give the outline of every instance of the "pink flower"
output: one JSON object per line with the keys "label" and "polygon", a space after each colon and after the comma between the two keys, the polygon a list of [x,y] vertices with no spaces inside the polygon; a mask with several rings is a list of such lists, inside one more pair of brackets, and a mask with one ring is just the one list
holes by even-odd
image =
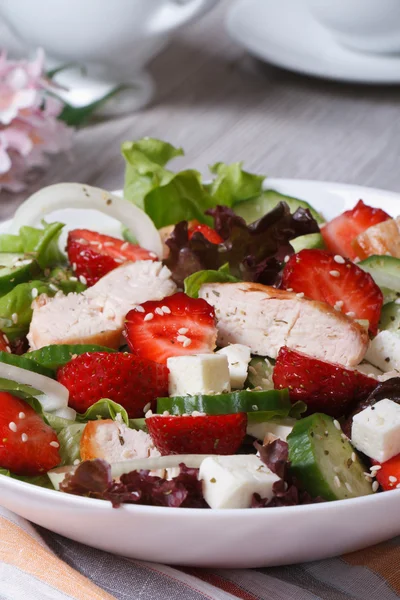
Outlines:
{"label": "pink flower", "polygon": [[44,74],[44,52],[39,50],[34,61],[8,61],[5,53],[0,53],[0,190],[19,191],[25,188],[27,175],[32,168],[43,167],[48,164],[48,155],[69,149],[72,141],[72,130],[58,119],[63,107],[62,102],[50,94],[54,87]]}

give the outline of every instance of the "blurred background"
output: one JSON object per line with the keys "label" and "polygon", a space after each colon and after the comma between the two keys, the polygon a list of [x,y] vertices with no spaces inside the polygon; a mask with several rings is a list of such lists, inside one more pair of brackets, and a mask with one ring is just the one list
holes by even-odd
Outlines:
{"label": "blurred background", "polygon": [[[129,81],[118,80],[118,55],[125,66],[135,64],[132,87],[119,104],[116,95],[103,108],[103,113],[89,111],[87,119],[73,129],[69,151],[53,155],[47,167],[29,173],[25,190],[10,192],[5,184],[8,142],[8,156],[15,156],[16,151],[7,140],[7,70],[3,53],[3,71],[0,65],[0,140],[0,166],[3,142],[3,172],[0,176],[0,206],[2,219],[11,216],[18,204],[39,187],[62,181],[84,182],[112,190],[123,187],[124,162],[120,154],[121,142],[147,136],[161,138],[185,149],[185,156],[175,160],[176,169],[192,166],[204,172],[210,163],[243,160],[248,170],[276,176],[357,183],[400,191],[400,86],[400,57],[393,51],[400,38],[394,34],[391,47],[351,48],[326,19],[312,11],[312,1],[224,0],[201,3],[182,0],[173,7],[194,12],[184,16],[179,28],[170,22],[169,8],[159,15],[140,15],[143,8],[137,4],[139,26],[133,26],[131,43],[114,49],[112,39],[104,38],[102,51],[109,68],[105,75],[92,64],[87,68],[88,88],[84,77],[65,71],[55,78],[60,95],[78,102],[80,107],[115,89],[114,83],[106,80],[112,71],[116,76],[115,85]],[[25,33],[33,30],[24,0],[0,0],[0,47],[7,52],[8,59],[34,56],[34,47],[43,46],[47,57],[46,69],[70,62],[70,56],[61,46],[53,51],[61,36],[52,20],[47,23],[42,10],[36,36]],[[158,36],[168,21],[168,37],[157,37],[158,42],[141,56],[144,45],[140,24],[150,18],[147,36]],[[117,26],[118,1],[112,4],[115,16],[102,15],[112,32]],[[78,46],[83,34],[70,35],[66,19],[61,18],[70,45]],[[95,33],[96,25],[83,22],[83,26]],[[80,86],[84,91],[74,99],[72,92]],[[48,39],[49,28],[53,30],[53,39]],[[350,32],[359,42],[359,32]]]}

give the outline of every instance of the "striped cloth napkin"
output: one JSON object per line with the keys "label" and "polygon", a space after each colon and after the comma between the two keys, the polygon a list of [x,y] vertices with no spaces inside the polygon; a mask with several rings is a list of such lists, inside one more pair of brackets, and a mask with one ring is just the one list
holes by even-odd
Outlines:
{"label": "striped cloth napkin", "polygon": [[249,570],[176,568],[119,557],[76,543],[46,530],[40,529],[5,509],[0,508],[0,600],[228,600],[238,598],[246,600],[394,600],[400,597],[400,538],[338,558],[293,566]]}

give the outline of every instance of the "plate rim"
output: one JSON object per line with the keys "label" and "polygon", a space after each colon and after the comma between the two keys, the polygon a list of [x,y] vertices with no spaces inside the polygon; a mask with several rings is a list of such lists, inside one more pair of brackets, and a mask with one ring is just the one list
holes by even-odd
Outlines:
{"label": "plate rim", "polygon": [[[180,508],[178,514],[186,515],[181,518],[189,518],[194,516],[205,515],[199,518],[213,519],[230,518],[245,514],[254,516],[245,518],[256,518],[260,514],[274,514],[271,509],[278,510],[281,515],[288,511],[291,516],[297,512],[301,514],[310,512],[323,513],[333,507],[334,510],[342,510],[342,507],[374,503],[381,504],[386,496],[383,492],[353,498],[312,504],[291,506],[273,507],[257,509],[218,509]],[[67,504],[69,508],[96,508],[107,511],[114,510],[109,501],[73,495],[42,487],[26,482],[17,480],[0,474],[0,493],[2,488],[7,487],[12,491],[26,492],[30,495],[36,496],[37,501],[41,498],[48,501],[52,499],[60,505]],[[328,188],[334,188],[334,192],[348,191],[358,195],[373,192],[386,196],[390,200],[400,201],[400,192],[391,191],[380,188],[331,181],[293,178],[267,178],[264,184],[265,190],[274,185],[280,187],[301,185],[314,187],[315,189],[322,188],[327,192],[333,192]],[[143,514],[147,513],[170,516],[172,507],[166,507],[146,505],[124,504],[119,508],[130,514]],[[0,222],[0,234],[11,223],[12,218]],[[389,492],[400,497],[400,489],[394,489]],[[117,190],[113,193],[121,194],[121,190]]]}

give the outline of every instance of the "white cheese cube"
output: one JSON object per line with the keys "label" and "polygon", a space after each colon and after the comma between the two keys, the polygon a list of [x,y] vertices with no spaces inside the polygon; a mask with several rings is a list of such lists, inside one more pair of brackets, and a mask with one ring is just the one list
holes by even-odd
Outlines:
{"label": "white cheese cube", "polygon": [[279,477],[270,471],[266,465],[255,455],[233,455],[231,456],[223,456],[207,457],[201,464],[198,478],[202,480],[204,498],[211,508],[217,509],[238,508],[250,508],[253,493],[257,493],[263,498],[273,498],[272,485],[279,480]]}
{"label": "white cheese cube", "polygon": [[251,354],[250,349],[248,346],[240,344],[232,344],[217,351],[217,354],[223,354],[227,357],[229,365],[230,381],[232,389],[242,389],[247,377],[248,365],[251,359]]}
{"label": "white cheese cube", "polygon": [[249,422],[247,426],[247,434],[259,440],[263,441],[266,435],[270,433],[284,441],[286,441],[287,437],[291,432],[296,421],[296,419],[291,418],[287,418],[276,421],[254,422],[253,423]]}
{"label": "white cheese cube", "polygon": [[384,375],[383,374],[381,370],[369,363],[365,361],[364,361],[355,368],[356,372],[360,372],[365,375],[378,380],[380,376]]}
{"label": "white cheese cube", "polygon": [[388,399],[384,399],[369,407],[357,414],[353,417],[351,439],[352,444],[359,450],[371,458],[380,462],[384,462],[400,453],[400,405]]}
{"label": "white cheese cube", "polygon": [[396,370],[400,370],[400,335],[389,331],[381,331],[371,342],[365,357],[367,361],[368,361],[385,372]]}
{"label": "white cheese cube", "polygon": [[170,357],[167,361],[167,366],[169,370],[169,396],[179,396],[201,394],[214,394],[230,392],[230,379],[227,356],[211,353],[209,354],[204,354]]}

